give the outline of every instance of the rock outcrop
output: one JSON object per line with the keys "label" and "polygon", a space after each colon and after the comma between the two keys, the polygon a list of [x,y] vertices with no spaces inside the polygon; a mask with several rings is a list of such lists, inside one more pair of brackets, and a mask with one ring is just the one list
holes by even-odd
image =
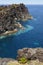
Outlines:
{"label": "rock outcrop", "polygon": [[[29,19],[32,19],[32,15],[31,17],[28,11],[27,6],[26,8],[24,4],[11,4],[13,5],[1,6],[0,7],[0,35],[5,35],[9,33],[6,33],[6,31],[10,33],[9,31],[13,31],[16,29],[18,30],[18,29],[22,28],[22,24],[21,26],[20,21],[25,21]],[[12,32],[12,33],[13,33],[14,32]]]}
{"label": "rock outcrop", "polygon": [[38,60],[32,60],[29,62],[28,60],[28,62],[24,64],[20,63],[16,60],[9,58],[10,59],[6,58],[0,58],[0,65],[43,65],[43,62],[39,62]]}
{"label": "rock outcrop", "polygon": [[22,48],[24,49],[20,49],[18,50],[18,54],[17,58],[18,60],[23,57],[24,57],[29,60],[36,60],[37,59],[41,62],[43,62],[43,48],[33,48],[35,49],[29,48]]}

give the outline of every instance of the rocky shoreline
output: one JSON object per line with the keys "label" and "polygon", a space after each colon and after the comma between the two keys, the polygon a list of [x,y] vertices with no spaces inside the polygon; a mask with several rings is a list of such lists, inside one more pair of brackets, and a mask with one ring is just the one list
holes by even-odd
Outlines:
{"label": "rocky shoreline", "polygon": [[[4,36],[9,35],[13,33],[16,33],[19,28],[20,29],[23,29],[23,27],[21,23],[19,22],[22,21],[22,22],[25,21],[30,20],[34,18],[29,14],[27,7],[23,4],[11,4],[13,5],[9,5],[3,6],[5,5],[0,6],[0,36]],[[15,31],[16,28],[16,32]]]}
{"label": "rocky shoreline", "polygon": [[[43,65],[43,48],[22,48],[24,49],[19,49],[18,51],[18,55],[16,60],[11,58],[0,58],[0,65]],[[26,60],[27,58],[27,62]],[[21,59],[21,60],[20,61],[20,59]]]}

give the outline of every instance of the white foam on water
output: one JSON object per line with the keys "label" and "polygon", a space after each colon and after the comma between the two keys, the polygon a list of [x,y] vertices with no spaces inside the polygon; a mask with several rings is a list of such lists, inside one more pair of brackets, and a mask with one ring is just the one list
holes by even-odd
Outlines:
{"label": "white foam on water", "polygon": [[34,29],[32,26],[28,25],[27,24],[24,30],[20,30],[14,35],[19,35],[25,33]]}
{"label": "white foam on water", "polygon": [[0,36],[0,39],[2,39],[6,37],[7,36]]}
{"label": "white foam on water", "polygon": [[[34,29],[32,26],[28,25],[26,25],[25,29],[21,30],[20,30],[17,32],[11,35],[15,35],[15,36],[25,33]],[[6,38],[8,36],[0,36],[0,39]],[[10,34],[9,36],[11,36]]]}

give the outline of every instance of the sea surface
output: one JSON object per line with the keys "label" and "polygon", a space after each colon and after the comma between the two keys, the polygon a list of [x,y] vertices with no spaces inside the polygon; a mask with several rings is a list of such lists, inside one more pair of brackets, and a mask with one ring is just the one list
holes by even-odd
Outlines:
{"label": "sea surface", "polygon": [[26,5],[26,6],[28,9],[30,13],[34,18],[31,20],[29,20],[23,23],[22,22],[20,23],[26,27],[27,28],[23,31],[21,30],[15,34],[12,35],[5,38],[0,37],[0,57],[14,58],[16,58],[17,54],[17,50],[25,47],[34,48],[38,47],[42,47],[43,49],[43,5]]}

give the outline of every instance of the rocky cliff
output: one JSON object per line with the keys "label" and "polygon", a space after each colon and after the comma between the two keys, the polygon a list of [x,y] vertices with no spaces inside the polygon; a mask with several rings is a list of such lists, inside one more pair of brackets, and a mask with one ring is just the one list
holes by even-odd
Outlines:
{"label": "rocky cliff", "polygon": [[32,15],[31,17],[30,15],[27,8],[24,4],[11,4],[13,5],[1,6],[0,7],[0,35],[4,35],[16,32],[19,31],[17,30],[23,28],[23,27],[20,23],[20,21],[25,21],[29,19],[32,19]]}

